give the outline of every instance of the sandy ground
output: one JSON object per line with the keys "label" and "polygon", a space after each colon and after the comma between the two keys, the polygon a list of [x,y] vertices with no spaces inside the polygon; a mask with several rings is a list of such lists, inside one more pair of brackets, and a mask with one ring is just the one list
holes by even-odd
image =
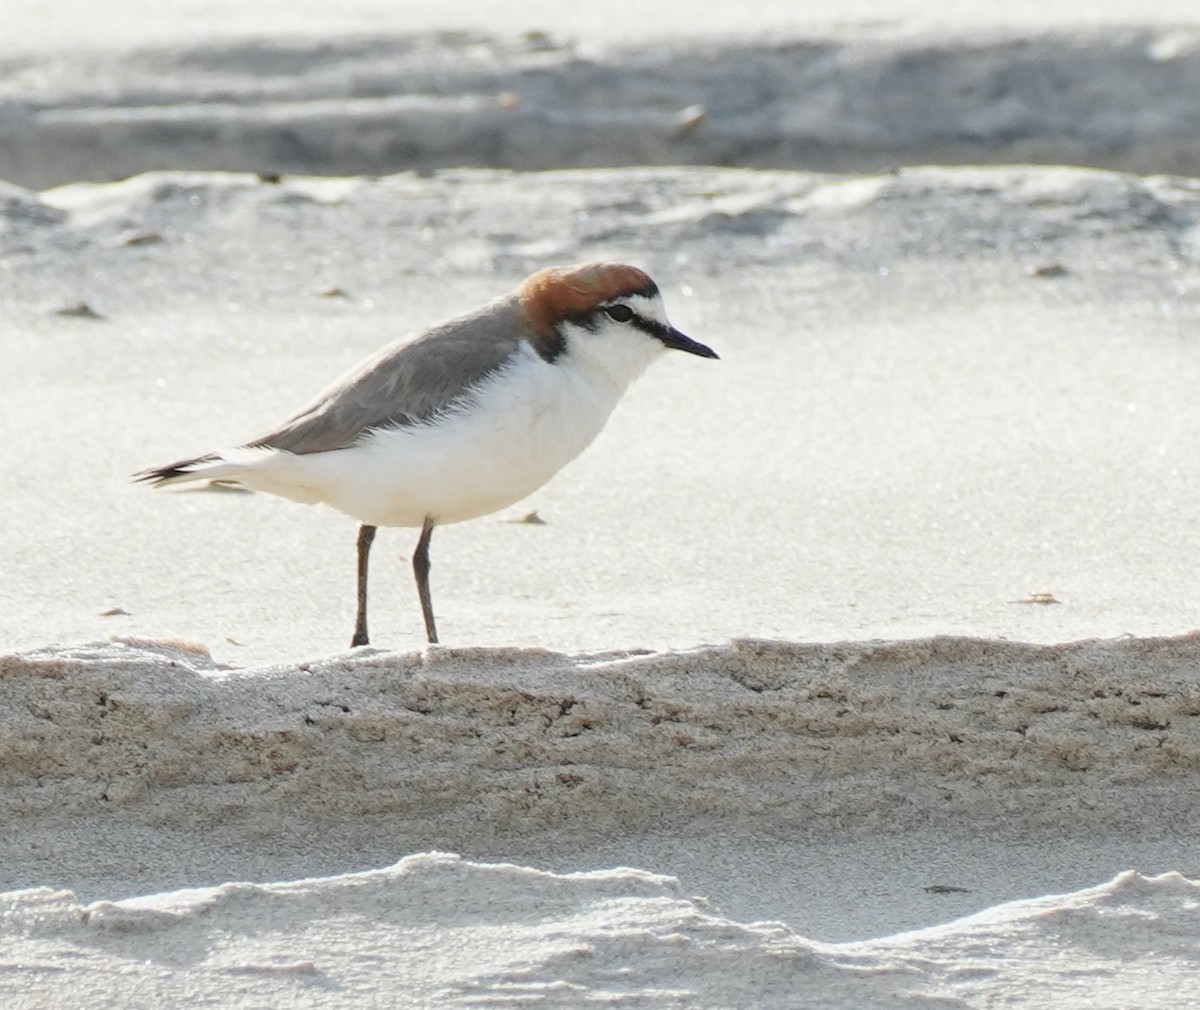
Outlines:
{"label": "sandy ground", "polygon": [[[848,5],[803,19],[775,4],[750,27],[731,6],[698,21],[679,5],[617,17],[528,5],[459,8],[453,25],[419,2],[395,25],[381,6],[289,7],[282,39],[277,5],[127,5],[111,14],[16,3],[0,69],[0,190],[0,302],[6,326],[0,382],[0,795],[0,1002],[9,1007],[140,1006],[575,1006],[594,1001],[658,1007],[1190,1006],[1197,1002],[1199,712],[1195,532],[1200,185],[1165,170],[1199,173],[1188,95],[1198,68],[1194,7]],[[630,259],[659,279],[673,323],[720,351],[720,363],[668,358],[640,380],[589,453],[519,508],[436,534],[433,588],[446,647],[423,651],[407,561],[413,534],[384,530],[375,553],[372,649],[349,654],[354,525],[325,511],[231,493],[154,493],[127,483],[130,471],[234,442],[263,428],[383,341],[504,292],[535,267],[595,257]],[[1022,159],[1142,170],[1014,166],[921,167],[919,163]],[[630,166],[527,174],[441,164],[550,168],[553,164]],[[400,35],[438,28],[487,33],[486,38],[420,35],[405,54]],[[392,95],[407,71],[421,95]],[[514,162],[529,147],[551,164]],[[499,108],[518,114],[490,135]]]}
{"label": "sandy ground", "polygon": [[[386,339],[507,290],[534,265],[603,256],[638,260],[661,279],[674,323],[720,350],[721,362],[668,357],[639,381],[593,448],[549,486],[504,515],[438,531],[434,545],[436,599],[448,643],[599,650],[616,647],[683,648],[745,635],[810,641],[959,634],[1048,642],[1098,636],[1175,634],[1195,627],[1200,580],[1192,559],[1197,273],[1193,258],[1200,201],[1190,183],[1066,169],[915,170],[867,179],[689,169],[528,177],[488,173],[263,184],[251,177],[151,176],[108,187],[77,187],[13,199],[10,255],[0,283],[16,331],[5,375],[9,549],[26,574],[1,586],[4,636],[16,647],[94,639],[109,633],[172,635],[204,643],[228,663],[308,659],[348,643],[352,614],[354,524],[324,511],[251,496],[151,493],[126,481],[133,470],[250,438]],[[408,649],[421,643],[407,561],[412,532],[384,531],[376,561],[374,624],[378,644]],[[521,220],[554,222],[537,241],[524,238]],[[83,301],[103,319],[60,316]],[[535,510],[545,525],[512,523]]]}
{"label": "sandy ground", "polygon": [[[1024,927],[998,902],[1059,891],[1103,923],[1108,893],[1078,891],[1133,868],[1195,876],[1196,719],[1200,697],[1191,628],[1200,587],[1191,560],[1195,187],[1186,182],[1069,169],[919,169],[870,179],[681,169],[523,177],[471,172],[350,182],[169,174],[112,185],[9,195],[4,301],[21,338],[6,376],[5,636],[17,648],[61,643],[6,668],[7,886],[70,886],[83,902],[244,879],[326,878],[318,893],[360,894],[353,877],[414,852],[454,849],[475,860],[512,860],[510,885],[531,904],[475,913],[475,929],[502,932],[510,960],[481,962],[466,946],[429,984],[445,1001],[524,984],[567,985],[555,999],[606,992],[608,972],[653,1002],[665,972],[685,1005],[786,1005],[823,981],[788,973],[761,992],[753,953],[811,941],[865,941],[983,911],[996,964],[1008,965]],[[644,377],[593,451],[510,515],[444,530],[435,544],[435,593],[448,650],[325,662],[345,645],[351,618],[352,524],[316,509],[234,494],[156,494],[127,484],[126,473],[254,431],[308,390],[399,329],[497,292],[539,260],[634,257],[664,281],[675,323],[718,346],[721,363],[669,360]],[[599,975],[540,961],[532,935],[559,935],[527,876],[630,865],[678,877],[714,909],[677,912],[735,932],[747,958],[741,983],[707,962],[606,952]],[[249,952],[228,963],[144,940],[96,947],[67,898],[15,897],[13,930],[47,925],[17,964],[84,958],[88,972],[146,951],[171,991],[233,1001],[301,979],[307,1005],[341,1006],[328,985],[348,987],[355,960]],[[1161,962],[1172,925],[1195,901],[1174,880],[1137,885],[1134,968],[1114,968],[1089,927],[1023,975],[1027,996],[1073,957],[1071,972],[1117,972],[1108,1004],[1180,1005],[1196,952],[1185,944]],[[1012,985],[1011,973],[987,967],[992,983],[926,973],[913,982],[890,953],[872,948],[876,1005],[933,993],[982,1001]],[[374,625],[380,646],[411,650],[420,622],[404,560],[376,565]],[[624,696],[598,755],[544,749],[561,727],[566,741],[588,734],[587,696],[609,675]],[[69,648],[114,633],[208,642],[221,667],[199,654]],[[720,646],[731,638],[882,639],[883,667],[854,655],[874,647]],[[656,905],[621,920],[632,935],[692,935]],[[443,751],[414,713],[435,712],[450,697],[450,738],[482,749]],[[206,918],[179,930],[207,950],[247,919]],[[579,930],[609,935],[597,903],[568,881]],[[419,952],[444,934],[401,941],[373,927],[350,944]],[[564,223],[530,249],[515,222],[539,213]],[[1005,641],[1103,640],[1083,651],[1033,652]],[[73,972],[26,1006],[64,1006],[80,983]],[[950,926],[948,964],[977,948],[972,926]],[[781,918],[786,933],[740,932],[737,923]],[[153,923],[194,923],[166,897]],[[345,916],[405,898],[384,875],[381,896]],[[299,909],[278,943],[311,934]],[[205,683],[238,685],[239,697],[209,696]],[[507,522],[534,508],[545,526]],[[358,993],[388,992],[386,971]]]}

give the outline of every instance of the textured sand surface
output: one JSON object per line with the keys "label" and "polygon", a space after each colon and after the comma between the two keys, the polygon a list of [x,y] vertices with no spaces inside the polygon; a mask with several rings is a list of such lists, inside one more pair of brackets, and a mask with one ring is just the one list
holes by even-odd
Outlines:
{"label": "textured sand surface", "polygon": [[82,647],[7,658],[0,669],[7,719],[2,755],[6,817],[95,813],[100,803],[166,826],[201,829],[245,816],[256,824],[389,817],[398,827],[436,820],[448,843],[459,847],[483,824],[500,834],[565,828],[578,833],[671,828],[714,819],[801,837],[970,823],[990,833],[1019,818],[1023,828],[1081,831],[1195,829],[1200,812],[1193,787],[1200,768],[1200,643],[1191,638],[1133,639],[1043,647],[964,639],[806,646],[751,641],[678,652],[613,657],[506,650],[435,649],[425,653],[356,653],[293,667],[219,671],[205,653],[137,643]]}
{"label": "textured sand surface", "polygon": [[[6,957],[45,967],[34,1004],[22,978],[0,977],[0,992],[14,1005],[73,1008],[85,989],[93,1006],[222,1005],[467,1007],[529,1005],[566,1008],[596,1002],[655,1007],[814,1007],[933,1008],[980,1005],[1146,1007],[1185,1006],[1199,994],[1194,969],[1200,886],[1176,874],[1148,878],[1131,872],[1086,891],[1003,906],[951,926],[864,943],[827,946],[804,939],[779,922],[732,923],[670,879],[628,869],[557,876],[511,865],[479,865],[432,853],[409,858],[388,869],[338,878],[263,885],[236,883],[137,900],[80,905],[68,894],[39,890],[4,896]],[[1128,964],[1116,978],[1109,968],[1115,958]],[[1133,944],[1128,923],[1138,923]]]}
{"label": "textured sand surface", "polygon": [[1023,895],[1031,877],[1047,889],[1081,886],[1128,866],[1196,872],[1197,772],[1200,761],[1200,687],[1196,638],[1103,641],[1044,647],[966,639],[803,646],[756,641],[671,653],[577,656],[522,650],[447,649],[407,654],[368,651],[283,668],[223,669],[195,647],[132,641],[10,656],[0,662],[2,822],[12,826],[0,889],[39,880],[99,899],[235,878],[322,876],[387,863],[408,852],[437,847],[558,870],[641,864],[671,871],[739,917],[783,917],[810,936],[845,940],[927,925]]}

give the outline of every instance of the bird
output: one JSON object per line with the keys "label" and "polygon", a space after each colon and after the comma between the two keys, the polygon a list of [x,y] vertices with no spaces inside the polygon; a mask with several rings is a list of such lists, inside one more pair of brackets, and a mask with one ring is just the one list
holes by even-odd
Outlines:
{"label": "bird", "polygon": [[671,349],[714,360],[718,353],[682,333],[668,322],[657,284],[641,268],[611,261],[542,268],[525,279],[515,290],[473,310],[387,344],[337,379],[306,405],[273,428],[241,444],[135,473],[132,480],[162,488],[192,482],[237,486],[307,504],[322,503],[359,521],[356,549],[357,608],[351,648],[369,644],[367,594],[369,555],[378,527],[419,528],[412,566],[428,643],[439,642],[429,583],[431,535],[436,527],[481,517],[515,504],[543,485],[594,441],[627,388],[653,361]]}

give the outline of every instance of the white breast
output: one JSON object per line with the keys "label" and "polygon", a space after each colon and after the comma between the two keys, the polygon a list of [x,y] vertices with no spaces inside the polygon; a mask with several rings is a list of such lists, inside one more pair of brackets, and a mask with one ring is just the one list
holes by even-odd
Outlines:
{"label": "white breast", "polygon": [[249,487],[305,502],[323,502],[367,524],[382,526],[419,527],[429,515],[440,525],[471,519],[511,505],[538,488],[589,445],[602,428],[627,385],[598,374],[566,353],[550,364],[525,345],[512,362],[482,385],[470,403],[431,423],[372,432],[356,448],[304,455],[277,452],[258,456],[239,479]]}

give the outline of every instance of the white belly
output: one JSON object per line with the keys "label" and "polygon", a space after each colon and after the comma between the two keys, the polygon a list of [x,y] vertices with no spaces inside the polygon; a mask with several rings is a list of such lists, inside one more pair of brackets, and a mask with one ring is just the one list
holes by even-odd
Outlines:
{"label": "white belly", "polygon": [[430,516],[439,524],[453,523],[485,515],[515,503],[541,486],[596,438],[623,390],[590,378],[568,363],[547,363],[531,351],[514,366],[490,380],[470,407],[434,423],[376,431],[353,448],[313,454],[267,453],[247,465],[238,479],[248,487],[304,502],[323,502],[370,525],[418,527]]}

